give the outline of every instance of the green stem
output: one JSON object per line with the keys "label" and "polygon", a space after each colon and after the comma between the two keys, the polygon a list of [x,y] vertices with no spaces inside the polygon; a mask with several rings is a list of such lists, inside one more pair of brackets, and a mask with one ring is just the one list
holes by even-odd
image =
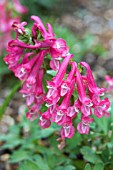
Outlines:
{"label": "green stem", "polygon": [[15,85],[10,93],[4,101],[5,102],[1,105],[3,106],[0,106],[0,119],[1,119],[5,111],[11,100],[15,94],[17,90],[21,87],[21,83],[19,81],[19,83]]}

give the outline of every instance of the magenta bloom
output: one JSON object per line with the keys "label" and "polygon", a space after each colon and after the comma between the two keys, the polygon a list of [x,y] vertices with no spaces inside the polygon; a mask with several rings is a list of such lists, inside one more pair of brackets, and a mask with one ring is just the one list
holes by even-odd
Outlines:
{"label": "magenta bloom", "polygon": [[28,9],[26,7],[22,6],[19,0],[12,0],[14,4],[14,6],[17,12],[20,13],[26,14],[28,11]]}
{"label": "magenta bloom", "polygon": [[91,101],[86,95],[84,83],[81,75],[79,71],[80,70],[76,70],[76,80],[77,88],[79,96],[79,100],[82,101],[80,102],[86,105],[90,104]]}
{"label": "magenta bloom", "polygon": [[[33,15],[30,19],[34,22],[31,29],[31,33],[29,36],[30,41],[27,42],[20,39],[23,35],[23,39],[27,36],[25,27],[27,23],[25,22],[20,23],[15,21],[12,26],[16,34],[16,40],[11,40],[8,44],[7,51],[8,53],[4,60],[8,65],[9,69],[13,71],[16,77],[18,77],[22,82],[22,88],[20,92],[26,100],[26,104],[28,108],[28,113],[27,111],[26,116],[31,122],[39,117],[39,125],[43,128],[47,128],[51,126],[51,122],[56,124],[61,127],[60,133],[61,135],[61,139],[63,142],[65,138],[71,138],[75,133],[75,129],[77,129],[80,134],[88,134],[90,130],[90,124],[95,120],[91,117],[93,115],[99,118],[104,117],[110,116],[108,110],[110,106],[109,98],[101,99],[101,97],[106,89],[97,87],[91,70],[89,65],[85,62],[80,62],[79,67],[76,62],[73,61],[73,54],[69,54],[69,48],[66,44],[66,41],[61,38],[56,38],[51,25],[48,22],[45,27],[43,23],[39,17]],[[81,120],[75,128],[74,121],[77,117],[79,113],[81,116]],[[86,70],[84,76],[80,68],[80,64]],[[106,76],[106,80],[111,83],[111,79]],[[25,10],[18,6],[18,10]],[[14,1],[17,3],[19,1]],[[44,112],[41,111],[44,109]]]}
{"label": "magenta bloom", "polygon": [[97,87],[96,83],[95,82],[93,77],[92,72],[89,65],[85,62],[80,62],[81,65],[84,66],[87,70],[86,74],[88,86],[89,90],[93,93],[102,95],[101,94],[105,91],[105,88],[101,88],[101,89]]}
{"label": "magenta bloom", "polygon": [[49,81],[47,82],[48,86],[47,86],[49,90],[48,91],[47,96],[46,96],[49,101],[52,102],[54,97],[55,99],[57,96],[58,100],[60,96],[58,87],[61,85],[63,79],[65,74],[66,74],[66,70],[69,62],[72,57],[72,55],[68,55],[63,61],[59,69],[57,74],[54,78],[53,81]]}
{"label": "magenta bloom", "polygon": [[102,116],[109,117],[110,115],[108,111],[108,110],[110,106],[110,100],[109,102],[108,98],[103,99],[105,100],[100,101],[99,105],[95,106],[94,108],[94,112],[95,116],[98,116],[96,117],[101,118]]}
{"label": "magenta bloom", "polygon": [[88,134],[90,129],[89,126],[89,124],[93,122],[93,118],[85,117],[84,116],[81,118],[81,122],[79,124],[78,122],[77,129],[80,134]]}
{"label": "magenta bloom", "polygon": [[[7,1],[9,0],[4,0],[4,1],[0,3],[0,13],[1,11],[0,20],[0,56],[3,52],[4,48],[6,48],[9,41],[10,39],[11,41],[12,34],[11,36],[12,32],[12,31],[11,27],[13,23],[14,21],[15,23],[15,24],[20,22],[21,18],[21,14],[23,13],[23,14],[27,13],[27,8],[21,5],[20,1],[18,0],[12,0],[12,2]],[[18,28],[18,31],[22,31],[21,29],[19,30]],[[25,21],[23,24],[25,25]],[[12,8],[11,6],[12,4]],[[15,15],[16,13],[16,17]]]}
{"label": "magenta bloom", "polygon": [[51,124],[50,118],[51,116],[49,112],[50,111],[47,111],[42,114],[41,115],[40,119],[39,124],[42,128],[48,128]]}
{"label": "magenta bloom", "polygon": [[75,72],[76,74],[77,64],[75,62],[71,62],[73,63],[69,63],[72,65],[72,69],[68,75],[67,79],[62,82],[61,88],[60,95],[63,96],[67,93],[71,86],[71,81],[73,80],[74,76]]}
{"label": "magenta bloom", "polygon": [[61,137],[64,138],[72,138],[75,133],[75,130],[74,125],[73,127],[71,123],[68,123],[64,125],[61,130]]}

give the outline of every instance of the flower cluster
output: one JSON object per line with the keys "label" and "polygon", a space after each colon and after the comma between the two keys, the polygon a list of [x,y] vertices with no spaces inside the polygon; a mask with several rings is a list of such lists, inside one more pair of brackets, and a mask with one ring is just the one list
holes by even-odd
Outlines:
{"label": "flower cluster", "polygon": [[[39,123],[42,128],[48,128],[51,124],[51,122],[55,122],[57,125],[61,126],[61,138],[71,138],[75,132],[75,128],[73,122],[77,115],[81,113],[81,121],[77,125],[77,129],[79,133],[84,134],[88,134],[90,129],[90,123],[94,122],[92,115],[94,115],[99,118],[103,116],[108,117],[109,115],[108,109],[110,105],[108,98],[102,99],[101,100],[101,96],[104,95],[105,88],[99,88],[96,84],[89,65],[85,62],[81,62],[78,64],[73,61],[73,54],[69,54],[69,47],[67,46],[65,41],[61,38],[56,39],[51,25],[47,22],[47,30],[38,16],[31,16],[31,18],[34,22],[31,31],[28,36],[28,30],[24,26],[28,23],[24,22],[17,24],[13,23],[13,27],[16,32],[16,39],[9,42],[7,49],[8,55],[4,58],[5,62],[9,65],[9,69],[13,71],[16,77],[18,77],[23,83],[22,89],[20,91],[26,99],[26,104],[28,108],[28,112],[26,114],[27,117],[31,122],[39,117]],[[50,68],[56,75],[52,77],[45,81],[47,73]],[[20,38],[20,35],[26,38],[23,42]],[[44,106],[46,108],[44,112],[41,111]]]}
{"label": "flower cluster", "polygon": [[[20,0],[12,0],[12,3],[10,0],[10,2],[7,0],[0,0],[0,14],[1,12],[0,17],[0,55],[2,54],[3,50],[7,45],[8,41],[11,40],[11,26],[14,21],[19,22],[20,22],[20,16],[18,16],[18,13],[23,14],[27,13],[27,8],[22,6],[19,1]],[[12,13],[16,12],[17,14],[17,16],[16,17],[12,16],[15,15]]]}

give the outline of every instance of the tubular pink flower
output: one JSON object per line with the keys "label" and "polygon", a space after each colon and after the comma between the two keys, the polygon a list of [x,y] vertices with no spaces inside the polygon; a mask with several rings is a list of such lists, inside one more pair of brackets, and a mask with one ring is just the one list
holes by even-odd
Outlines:
{"label": "tubular pink flower", "polygon": [[72,138],[75,132],[75,130],[74,125],[73,127],[71,123],[67,123],[69,124],[63,125],[63,126],[60,133],[61,133],[62,140],[64,138]]}
{"label": "tubular pink flower", "polygon": [[[2,54],[4,49],[7,45],[9,40],[10,42],[12,35],[11,25],[12,25],[14,21],[19,22],[20,22],[21,18],[22,11],[23,12],[25,13],[26,7],[24,7],[20,4],[19,0],[13,0],[11,2],[13,1],[13,3],[10,3],[8,0],[3,1],[1,2],[0,0],[0,11],[2,15],[0,15],[0,36],[1,34],[0,39],[0,54]],[[18,14],[20,8],[21,11],[20,12],[21,14],[19,15]],[[17,15],[19,16],[16,16],[14,18],[14,12]],[[12,5],[12,9],[11,7],[9,8],[10,5]]]}
{"label": "tubular pink flower", "polygon": [[9,64],[10,68],[16,65],[17,65],[18,62],[22,55],[24,51],[24,49],[20,47],[10,47],[11,40],[8,44],[7,52],[9,53],[4,59],[5,63],[8,64]]}
{"label": "tubular pink flower", "polygon": [[66,42],[61,38],[58,39],[53,41],[52,45],[50,49],[50,53],[52,57],[52,58],[56,58],[56,59],[60,56],[62,58],[64,58],[64,55],[66,57],[68,55],[69,51],[69,47],[66,46]]}
{"label": "tubular pink flower", "polygon": [[83,82],[82,77],[78,69],[76,71],[76,81],[77,87],[79,98],[79,99],[83,104],[88,105],[91,101],[86,95],[86,94]]}
{"label": "tubular pink flower", "polygon": [[110,115],[108,111],[108,110],[110,106],[110,100],[109,102],[108,98],[106,98],[100,102],[100,104],[94,107],[94,115],[98,117],[99,118],[103,117],[101,116],[109,117]]}
{"label": "tubular pink flower", "polygon": [[43,50],[39,52],[38,55],[39,56],[31,72],[26,81],[28,85],[29,83],[31,85],[36,83],[36,78],[39,70],[41,66],[44,59],[44,57],[47,53],[47,51],[45,50]]}
{"label": "tubular pink flower", "polygon": [[90,129],[89,126],[90,125],[85,124],[82,122],[80,122],[79,124],[78,122],[77,129],[80,134],[88,134]]}
{"label": "tubular pink flower", "polygon": [[89,95],[92,100],[93,105],[99,105],[99,104],[101,100],[100,99],[100,95],[92,93],[89,91]]}
{"label": "tubular pink flower", "polygon": [[91,104],[87,105],[82,104],[81,109],[81,111],[84,116],[88,116],[92,114],[91,108],[92,104],[90,105]]}
{"label": "tubular pink flower", "polygon": [[[27,78],[29,73],[30,73],[31,70],[34,64],[39,56],[40,55],[36,55],[36,56],[32,58],[34,59],[32,59],[26,63],[25,64],[23,63],[16,65],[17,66],[13,69],[12,69],[14,72],[16,77],[17,77],[21,80],[25,80],[25,78]],[[28,53],[26,57],[25,55],[25,58],[29,56],[33,54],[32,52],[30,53]],[[25,60],[23,58],[24,63],[25,62],[26,58]]]}
{"label": "tubular pink flower", "polygon": [[49,89],[46,97],[48,97],[46,98],[51,100],[53,97],[59,96],[58,93],[58,87],[61,85],[62,81],[63,78],[66,72],[67,67],[70,59],[71,59],[73,55],[70,55],[66,57],[63,61],[58,71],[58,72],[54,78],[53,81],[47,81],[48,87],[47,85],[48,89]]}
{"label": "tubular pink flower", "polygon": [[70,106],[72,107],[68,107],[67,112],[67,116],[72,117],[70,118],[74,118],[77,114],[79,111],[75,106]]}
{"label": "tubular pink flower", "polygon": [[13,21],[12,27],[16,33],[17,32],[19,34],[25,34],[25,30],[24,26],[27,25],[27,22],[25,22],[19,23],[15,21],[14,23]]}
{"label": "tubular pink flower", "polygon": [[[55,37],[55,35],[53,31],[52,27],[50,23],[45,24],[47,25],[48,29],[48,33],[50,37],[51,38]],[[49,37],[48,36],[48,38],[49,38]]]}
{"label": "tubular pink flower", "polygon": [[38,96],[41,94],[43,94],[43,86],[42,82],[44,74],[44,69],[40,69],[37,76],[36,83],[35,95]]}
{"label": "tubular pink flower", "polygon": [[57,109],[53,112],[52,117],[52,121],[56,122],[58,125],[62,125],[65,121],[66,123],[69,118],[71,121],[70,117],[67,116],[67,110],[69,106],[70,102],[70,99],[72,94],[74,90],[74,88],[75,80],[73,80],[71,84],[71,87],[67,94],[65,96],[60,106],[55,108]]}
{"label": "tubular pink flower", "polygon": [[26,113],[26,117],[31,121],[33,121],[38,118],[38,113],[36,107],[36,105],[34,105],[30,110],[30,111]]}
{"label": "tubular pink flower", "polygon": [[55,59],[52,59],[50,62],[50,67],[54,70],[56,71],[59,70],[60,66],[60,61]]}
{"label": "tubular pink flower", "polygon": [[88,87],[91,92],[95,94],[100,94],[101,95],[106,89],[105,88],[101,88],[101,89],[97,87],[96,83],[95,82],[93,77],[92,72],[89,65],[85,62],[81,62],[79,63],[87,69],[87,70],[86,74],[87,78]]}
{"label": "tubular pink flower", "polygon": [[[43,24],[40,18],[37,16],[32,15],[31,18],[32,21],[33,19],[36,23],[36,26],[40,31],[44,39],[48,39],[48,37],[52,37],[50,36],[54,33],[50,31],[52,31],[50,25],[47,25],[49,29],[49,34],[46,30],[46,29]],[[54,36],[55,36],[55,35],[54,34]]]}
{"label": "tubular pink flower", "polygon": [[51,116],[49,112],[50,111],[47,111],[43,113],[40,118],[39,125],[43,128],[48,128],[51,124],[50,118]]}
{"label": "tubular pink flower", "polygon": [[82,120],[82,122],[78,123],[77,128],[78,132],[81,134],[88,134],[90,129],[89,126],[89,124],[93,122],[93,118],[85,117],[83,115]]}
{"label": "tubular pink flower", "polygon": [[28,9],[20,4],[19,0],[12,0],[14,4],[14,7],[16,10],[17,11],[20,13],[26,14],[28,11]]}
{"label": "tubular pink flower", "polygon": [[[22,88],[19,92],[23,94],[23,97],[27,97],[25,96],[35,93],[35,87],[36,89],[35,84],[33,85],[32,86],[27,84],[25,80],[25,82],[23,84]],[[33,88],[32,89],[32,87],[33,87]]]}
{"label": "tubular pink flower", "polygon": [[61,90],[60,95],[63,96],[67,93],[70,88],[72,79],[74,78],[74,75],[77,68],[77,64],[74,62],[69,63],[72,65],[72,69],[68,75],[67,79],[63,81],[62,85],[61,86]]}
{"label": "tubular pink flower", "polygon": [[26,96],[26,105],[29,106],[34,102],[35,98],[34,94],[30,94]]}
{"label": "tubular pink flower", "polygon": [[69,107],[68,106],[67,112],[67,116],[72,117],[70,118],[74,118],[77,114],[78,113],[79,113],[81,107],[81,103],[78,98],[74,103],[74,105]]}
{"label": "tubular pink flower", "polygon": [[36,80],[36,86],[34,94],[35,94],[35,103],[40,104],[38,105],[42,104],[41,105],[44,103],[45,96],[43,88],[42,79],[43,79],[44,71],[43,69],[40,69]]}
{"label": "tubular pink flower", "polygon": [[9,43],[10,47],[14,47],[15,46],[25,48],[32,49],[36,49],[41,47],[41,43],[38,43],[34,45],[27,44],[21,41],[16,39],[17,40],[14,40],[10,41],[10,45]]}
{"label": "tubular pink flower", "polygon": [[57,87],[61,85],[62,80],[66,72],[67,67],[70,60],[73,56],[71,53],[70,55],[69,55],[63,60],[61,65],[56,76],[54,77],[52,85],[53,84],[55,84],[56,87],[57,85]]}

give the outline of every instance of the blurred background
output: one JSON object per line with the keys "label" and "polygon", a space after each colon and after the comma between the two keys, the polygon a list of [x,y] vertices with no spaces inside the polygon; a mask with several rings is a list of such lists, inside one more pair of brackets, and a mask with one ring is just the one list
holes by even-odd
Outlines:
{"label": "blurred background", "polygon": [[[70,50],[74,55],[74,59],[76,62],[85,61],[89,63],[93,71],[94,76],[98,85],[108,87],[104,77],[107,75],[113,77],[113,0],[36,0],[20,0],[20,3],[14,0],[0,0],[0,60],[0,123],[0,170],[73,170],[77,169],[78,170],[113,170],[113,116],[107,119],[103,118],[101,120],[95,119],[91,126],[91,132],[87,135],[80,135],[77,131],[72,139],[66,139],[66,146],[60,151],[57,147],[58,143],[56,140],[59,135],[59,128],[54,125],[47,129],[43,130],[38,126],[36,121],[32,122],[32,123],[27,120],[25,116],[26,108],[25,102],[21,95],[18,91],[20,86],[19,82],[9,70],[3,60],[6,55],[6,47],[9,40],[15,38],[15,34],[11,27],[13,21],[27,21],[29,26],[32,22],[30,20],[30,15],[38,15],[46,25],[48,21],[52,26],[56,36],[65,39],[69,47],[70,45]],[[111,101],[110,113],[113,114],[113,90],[106,94],[106,95]],[[76,124],[78,120],[74,123]]]}

